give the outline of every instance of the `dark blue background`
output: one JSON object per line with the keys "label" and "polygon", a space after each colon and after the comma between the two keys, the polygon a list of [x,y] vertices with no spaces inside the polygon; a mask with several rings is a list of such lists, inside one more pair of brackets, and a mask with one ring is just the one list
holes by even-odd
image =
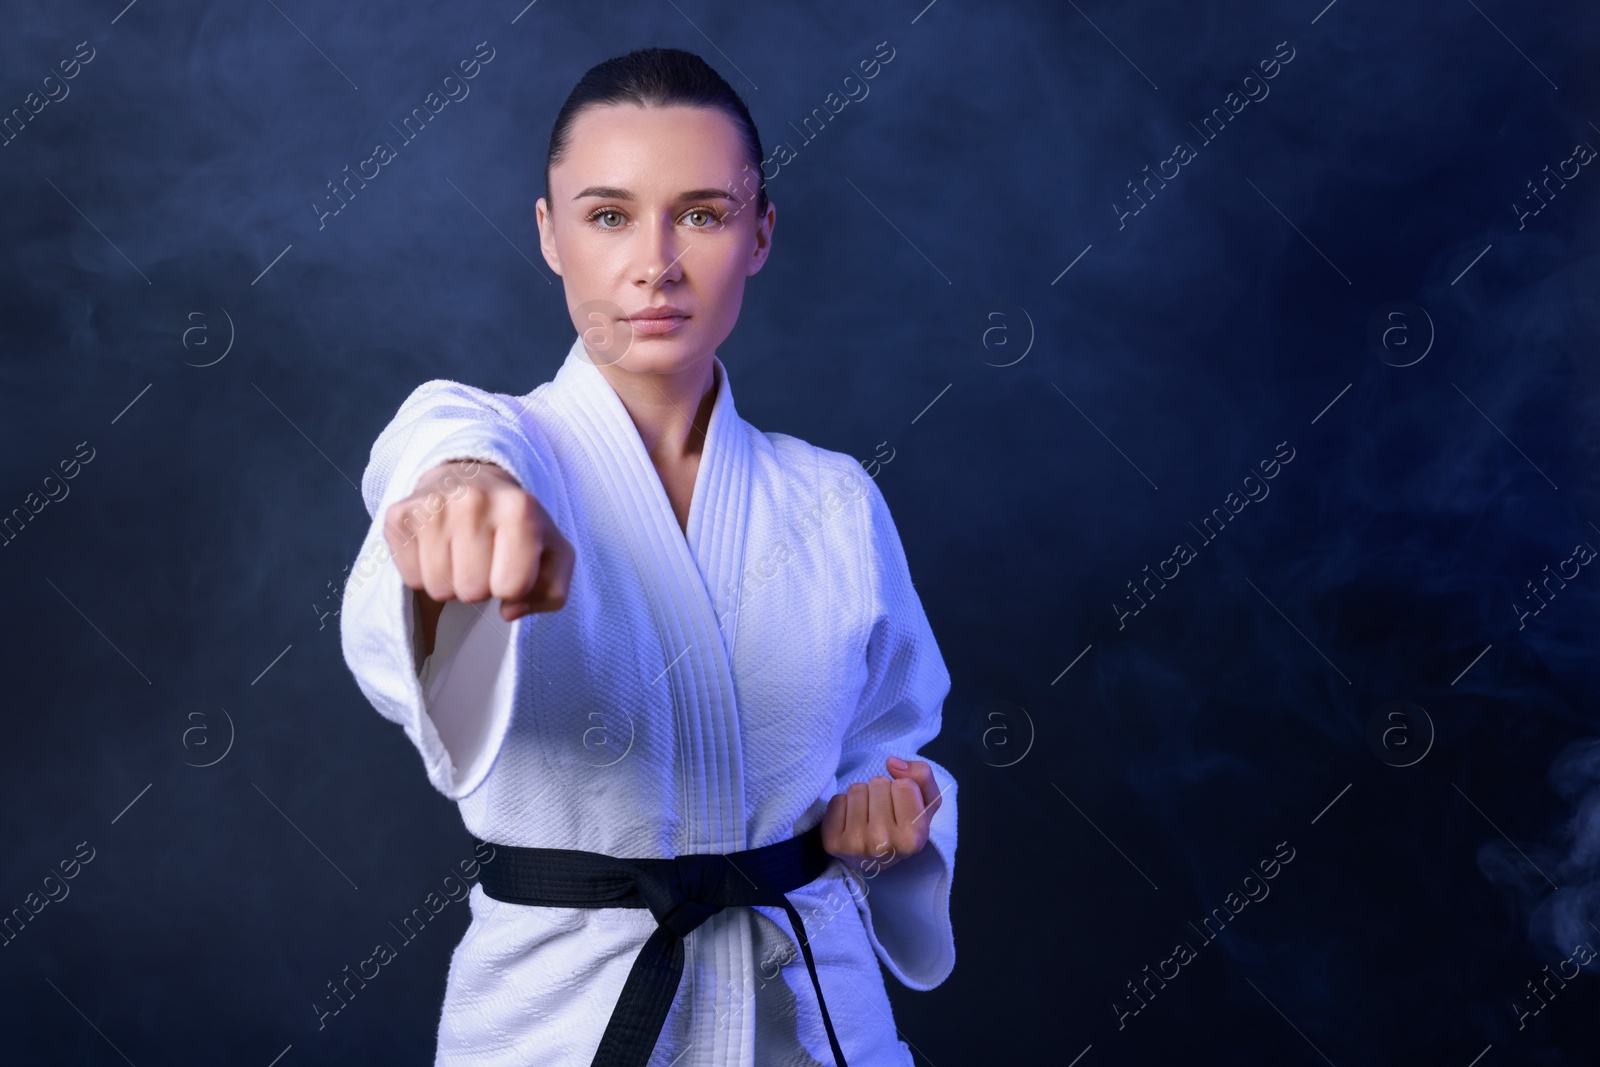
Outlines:
{"label": "dark blue background", "polygon": [[[342,662],[334,608],[367,522],[357,487],[373,439],[414,385],[437,376],[520,394],[552,376],[574,335],[560,287],[538,253],[533,214],[554,112],[585,68],[637,46],[671,44],[703,54],[748,101],[769,154],[782,139],[796,154],[770,181],[776,246],[721,354],[750,422],[873,460],[954,681],[934,755],[962,782],[954,975],[932,993],[889,988],[918,1063],[1593,1064],[1597,960],[1519,1028],[1516,1004],[1582,940],[1600,949],[1595,567],[1587,567],[1519,629],[1526,584],[1600,536],[1595,484],[1600,172],[1588,165],[1519,229],[1516,204],[1581,141],[1600,148],[1599,19],[1590,5],[1299,3],[750,5],[522,3],[169,5],[73,2],[8,6],[0,106],[8,114],[85,40],[95,56],[0,152],[1,515],[23,507],[83,441],[94,458],[0,550],[6,686],[0,908],[9,913],[85,840],[95,857],[0,953],[0,1058],[17,1063],[430,1063],[449,954],[469,919],[455,903],[320,1032],[311,1004],[471,851],[458,812],[431,789],[408,740],[367,705]],[[312,203],[485,40],[495,58],[353,202],[319,229]],[[1208,948],[1190,930],[1283,841],[1295,856]],[[1295,457],[1210,545],[1191,530],[1284,441]],[[1295,55],[1210,145],[1193,128],[1283,41]],[[885,40],[894,57],[812,141],[796,128]],[[1199,955],[1120,1029],[1114,1002],[1187,937]],[[1115,604],[1182,540],[1198,555],[1120,630]],[[1198,155],[1134,217],[1127,187],[1184,140]]]}

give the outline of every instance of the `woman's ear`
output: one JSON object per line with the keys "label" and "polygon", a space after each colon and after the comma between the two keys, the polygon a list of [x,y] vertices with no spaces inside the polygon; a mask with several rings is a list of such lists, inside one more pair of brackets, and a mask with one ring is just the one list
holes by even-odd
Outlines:
{"label": "woman's ear", "polygon": [[536,223],[540,234],[540,247],[543,256],[553,272],[560,276],[561,271],[555,239],[553,218],[549,213],[547,201],[544,197],[540,197],[535,204]]}
{"label": "woman's ear", "polygon": [[757,219],[755,231],[755,245],[747,272],[748,275],[753,275],[760,270],[770,252],[772,236],[776,215],[775,204],[769,200],[766,213]]}

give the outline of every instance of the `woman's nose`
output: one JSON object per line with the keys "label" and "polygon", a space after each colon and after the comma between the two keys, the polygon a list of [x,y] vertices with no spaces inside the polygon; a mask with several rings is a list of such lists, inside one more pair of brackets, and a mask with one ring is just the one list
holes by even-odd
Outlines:
{"label": "woman's nose", "polygon": [[678,264],[689,246],[679,247],[671,220],[666,220],[642,230],[636,256],[635,267],[638,279],[653,287],[658,287],[665,279],[682,274]]}

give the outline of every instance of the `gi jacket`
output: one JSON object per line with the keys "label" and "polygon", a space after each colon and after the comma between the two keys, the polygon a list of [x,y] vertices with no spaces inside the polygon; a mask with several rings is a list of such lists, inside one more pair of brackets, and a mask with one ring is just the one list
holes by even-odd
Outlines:
{"label": "gi jacket", "polygon": [[[344,657],[364,695],[414,742],[432,786],[458,803],[466,828],[484,841],[649,858],[753,848],[791,837],[820,821],[829,797],[885,771],[886,756],[910,758],[937,733],[950,679],[909,574],[904,551],[880,489],[852,457],[752,427],[737,414],[725,365],[714,355],[718,389],[683,531],[627,410],[577,338],[554,379],[518,398],[440,379],[418,386],[375,442],[361,488],[372,524],[345,588],[340,617]],[[472,888],[472,924],[453,954],[438,1031],[437,1064],[588,1066],[633,960],[655,925],[648,910],[528,907],[494,901]],[[910,989],[929,990],[950,975],[956,957],[948,904],[957,842],[956,781],[929,759],[943,796],[923,851],[867,878],[836,860],[822,878],[788,895],[806,924],[832,1019],[851,1067],[913,1062],[896,1033],[878,962]],[[495,462],[538,499],[577,553],[564,608],[503,623],[496,600],[445,603],[433,653],[419,670],[412,595],[393,564],[381,524],[387,510],[440,462],[472,458]],[[721,912],[688,935],[684,976],[651,1063],[676,1067],[830,1063],[831,1058],[809,978],[782,909],[739,907]]]}

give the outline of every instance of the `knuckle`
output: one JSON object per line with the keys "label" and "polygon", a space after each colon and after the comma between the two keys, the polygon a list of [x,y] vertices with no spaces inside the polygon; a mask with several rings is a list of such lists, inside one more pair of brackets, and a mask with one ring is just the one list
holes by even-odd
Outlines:
{"label": "knuckle", "polygon": [[503,486],[490,491],[488,495],[490,505],[497,514],[509,519],[532,518],[534,514],[531,495],[515,487]]}
{"label": "knuckle", "polygon": [[421,523],[414,515],[414,501],[407,499],[395,503],[385,512],[385,534],[394,548],[413,540]]}
{"label": "knuckle", "polygon": [[487,501],[486,496],[481,487],[456,484],[447,491],[441,490],[441,502],[439,506],[454,516],[463,514],[474,515],[486,512]]}

